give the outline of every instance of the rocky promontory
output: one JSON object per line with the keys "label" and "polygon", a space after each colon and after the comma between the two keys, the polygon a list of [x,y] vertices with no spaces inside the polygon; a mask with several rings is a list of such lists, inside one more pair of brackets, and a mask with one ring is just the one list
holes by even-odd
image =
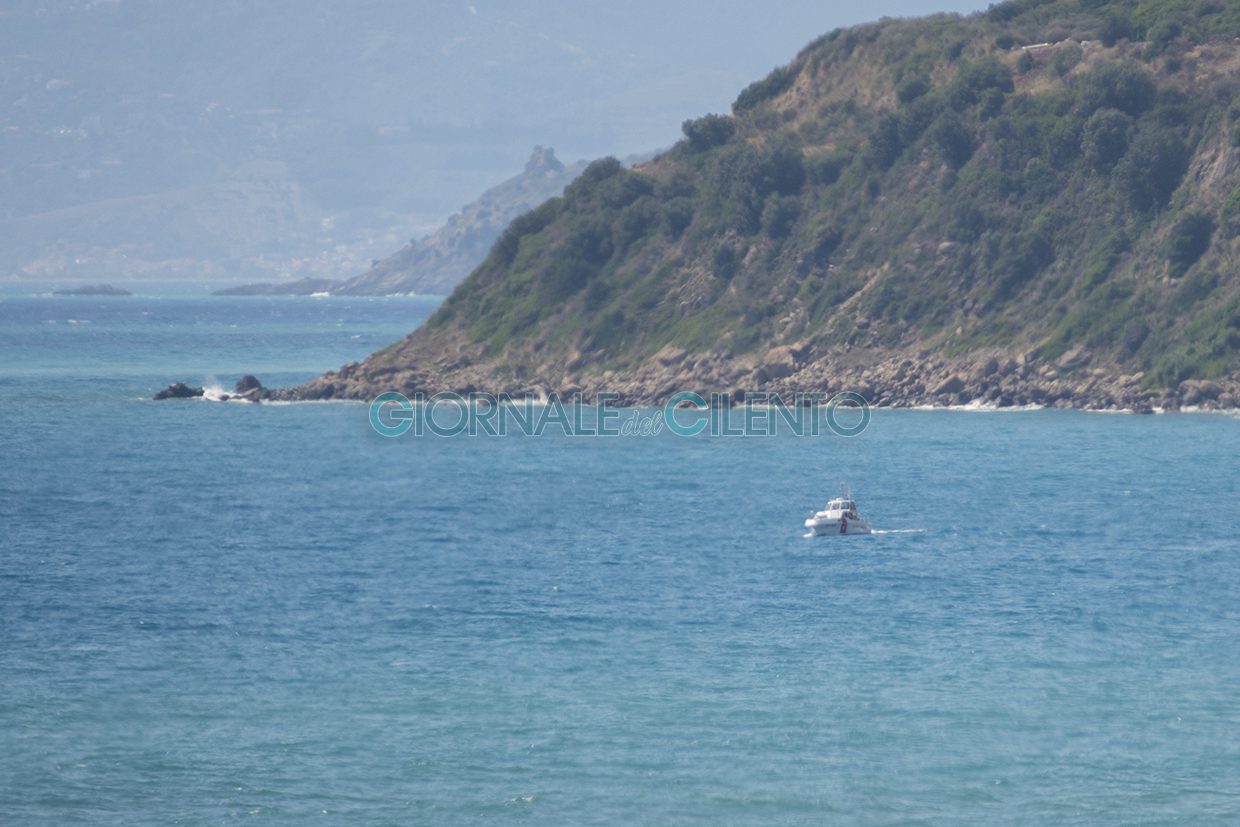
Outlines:
{"label": "rocky promontory", "polygon": [[676,391],[786,394],[855,391],[879,406],[1025,405],[1134,410],[1237,407],[1240,384],[1240,110],[1234,93],[1240,34],[1236,19],[1203,11],[1156,33],[1130,3],[1008,3],[968,16],[889,20],[828,33],[738,95],[730,112],[686,121],[683,140],[648,163],[629,168],[615,159],[594,161],[563,193],[508,224],[484,260],[417,332],[362,361],[285,392],[291,398],[368,398],[382,391],[617,392],[630,404],[660,404]]}
{"label": "rocky promontory", "polygon": [[1172,26],[1151,26],[1147,10],[1114,0],[1083,4],[1007,2],[975,15],[881,21],[825,34],[773,72],[741,91],[728,114],[711,114],[683,123],[684,139],[651,161],[631,168],[614,158],[592,162],[562,193],[508,223],[481,263],[417,331],[366,359],[274,396],[293,399],[369,399],[382,392],[617,393],[630,405],[661,404],[677,391],[792,394],[855,391],[879,406],[1036,406],[1115,410],[1233,409],[1240,406],[1240,113],[1234,87],[1240,59],[1240,23],[1205,3]]}

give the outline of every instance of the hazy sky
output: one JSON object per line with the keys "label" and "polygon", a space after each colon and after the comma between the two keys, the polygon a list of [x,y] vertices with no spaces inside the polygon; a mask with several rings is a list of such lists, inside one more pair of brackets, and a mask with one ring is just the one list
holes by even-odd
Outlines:
{"label": "hazy sky", "polygon": [[[455,48],[485,47],[490,32],[485,21],[495,21],[515,33],[534,33],[560,52],[570,69],[598,77],[577,98],[555,102],[559,122],[544,122],[549,132],[545,140],[556,144],[565,154],[588,156],[609,152],[624,154],[643,151],[676,140],[682,119],[709,111],[726,111],[740,90],[775,67],[789,61],[807,42],[835,28],[889,16],[913,16],[945,11],[966,13],[986,8],[987,1],[881,0],[867,4],[782,0],[776,3],[637,0],[614,4],[503,3],[476,1],[465,6],[470,19],[457,22],[452,42]],[[540,100],[536,79],[511,101],[492,96],[504,93],[483,84],[458,100],[463,118],[478,117],[477,107],[507,109],[514,104],[536,111],[549,102]],[[520,58],[499,71],[526,74]]]}
{"label": "hazy sky", "polygon": [[[424,207],[474,189],[476,176],[518,170],[533,143],[551,144],[566,158],[645,152],[676,140],[681,120],[710,111],[726,111],[738,92],[829,29],[882,17],[979,10],[982,0],[876,0],[869,4],[754,0],[628,0],[616,3],[583,3],[578,0],[263,0],[5,0],[0,11],[0,137],[18,135],[3,147],[12,159],[29,150],[40,169],[63,162],[66,152],[86,163],[113,162],[100,176],[65,168],[71,180],[101,182],[143,166],[141,189],[183,183],[254,155],[281,152],[312,188],[329,178],[330,199],[366,199],[394,177]],[[402,159],[423,170],[424,187],[408,177]],[[463,190],[441,178],[444,171],[459,171]],[[357,193],[347,193],[349,178],[358,180]]]}
{"label": "hazy sky", "polygon": [[[751,0],[627,0],[617,3],[583,3],[578,0],[262,0],[3,0],[0,4],[0,271],[53,254],[64,257],[123,244],[141,244],[151,257],[215,258],[224,247],[243,257],[264,246],[271,256],[328,255],[341,243],[384,246],[438,221],[521,168],[534,144],[553,146],[564,161],[641,153],[668,146],[678,138],[682,120],[727,109],[743,87],[793,58],[806,43],[835,28],[885,16],[977,11],[982,0],[878,0],[868,4]],[[222,187],[235,189],[246,213],[229,207]],[[201,193],[205,187],[218,196],[213,207]]]}

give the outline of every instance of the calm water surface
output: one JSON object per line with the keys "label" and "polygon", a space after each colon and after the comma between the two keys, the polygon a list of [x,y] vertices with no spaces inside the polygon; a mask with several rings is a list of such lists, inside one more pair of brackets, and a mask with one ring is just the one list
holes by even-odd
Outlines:
{"label": "calm water surface", "polygon": [[[246,405],[145,399],[173,379],[228,385],[246,371],[273,385],[294,383],[372,351],[414,327],[434,306],[422,299],[54,298],[0,295],[0,821],[17,824],[373,823],[378,824],[1233,824],[1240,821],[1240,420],[1222,415],[1114,416],[1052,411],[993,413],[878,411],[861,438],[378,438],[359,404]],[[806,540],[799,524],[843,479],[883,535]]]}

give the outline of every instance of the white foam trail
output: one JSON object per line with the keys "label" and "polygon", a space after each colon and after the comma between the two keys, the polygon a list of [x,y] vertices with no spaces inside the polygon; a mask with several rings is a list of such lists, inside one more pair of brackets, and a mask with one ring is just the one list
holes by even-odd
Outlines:
{"label": "white foam trail", "polygon": [[919,533],[923,533],[928,530],[924,528],[914,528],[910,529],[904,529],[876,530],[871,531],[874,534],[898,534]]}

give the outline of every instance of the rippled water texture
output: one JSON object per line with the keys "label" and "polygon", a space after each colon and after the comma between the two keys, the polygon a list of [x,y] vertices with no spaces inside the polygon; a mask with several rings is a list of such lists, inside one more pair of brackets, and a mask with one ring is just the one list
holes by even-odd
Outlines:
{"label": "rippled water texture", "polygon": [[[143,298],[66,300],[5,295],[0,311],[0,811],[11,824],[199,824],[232,821],[422,824],[977,824],[1236,823],[1240,818],[1240,491],[1240,420],[1220,415],[1114,416],[1052,411],[1002,413],[877,411],[863,437],[741,439],[508,437],[382,439],[370,431],[364,406],[353,404],[253,405],[143,399],[172,380],[229,385],[243,372],[283,385],[361,357],[413,327],[432,307],[421,300]],[[881,535],[805,539],[800,524],[844,479]]]}

